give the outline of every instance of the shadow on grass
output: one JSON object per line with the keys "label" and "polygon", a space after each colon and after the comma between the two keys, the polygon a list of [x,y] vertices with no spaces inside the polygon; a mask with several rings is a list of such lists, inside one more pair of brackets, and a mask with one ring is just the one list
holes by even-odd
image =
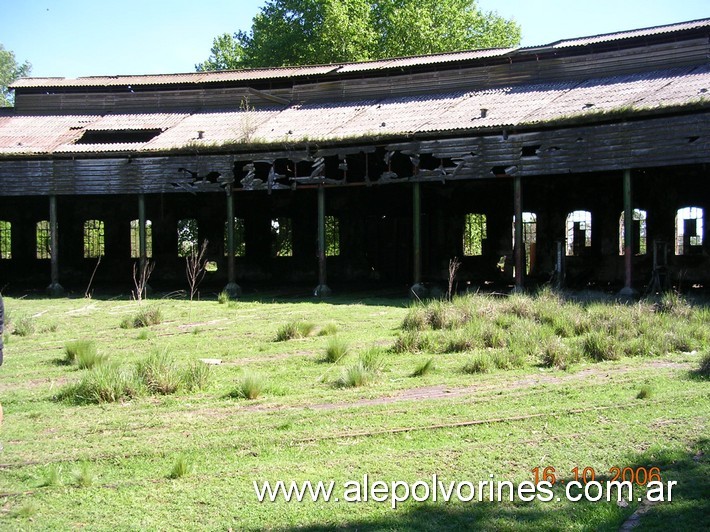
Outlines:
{"label": "shadow on grass", "polygon": [[[463,530],[554,530],[566,529],[618,531],[639,506],[637,500],[627,507],[619,506],[614,499],[610,502],[565,502],[563,490],[556,485],[555,494],[563,497],[562,503],[492,503],[488,502],[456,503],[418,503],[409,510],[393,511],[383,517],[281,529],[321,532],[333,529],[355,531],[407,530],[418,531]],[[664,485],[669,481],[677,481],[672,491],[672,501],[654,504],[640,518],[637,530],[710,530],[710,439],[701,439],[688,445],[668,450],[654,448],[630,458],[623,466],[633,469],[659,467]],[[597,477],[603,484],[609,477]]]}

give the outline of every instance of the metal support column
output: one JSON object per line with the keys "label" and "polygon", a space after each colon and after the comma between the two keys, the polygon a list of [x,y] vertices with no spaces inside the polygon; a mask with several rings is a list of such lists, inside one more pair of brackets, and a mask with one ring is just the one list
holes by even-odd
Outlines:
{"label": "metal support column", "polygon": [[414,283],[410,289],[410,296],[421,299],[426,296],[427,289],[421,282],[421,194],[419,181],[412,184],[413,190],[413,202],[412,217],[413,239],[413,281]]}
{"label": "metal support column", "polygon": [[318,227],[318,241],[317,245],[318,263],[318,285],[314,291],[314,296],[321,298],[327,297],[331,294],[331,290],[327,285],[326,252],[325,209],[325,190],[322,185],[317,188]]}
{"label": "metal support column", "polygon": [[233,197],[230,190],[228,190],[226,198],[227,230],[227,272],[228,282],[224,289],[231,298],[236,298],[240,296],[242,292],[241,287],[236,283],[235,262],[234,214]]}
{"label": "metal support column", "polygon": [[55,195],[49,195],[50,248],[51,276],[51,282],[47,289],[50,296],[55,297],[60,297],[64,295],[64,288],[59,284],[58,251],[58,237],[57,204]]}
{"label": "metal support column", "polygon": [[515,278],[515,290],[521,292],[524,288],[525,265],[524,256],[523,221],[522,196],[522,184],[520,176],[514,176],[514,217],[515,221],[514,228],[514,256]]}
{"label": "metal support column", "polygon": [[623,179],[624,215],[624,250],[625,272],[625,279],[624,288],[620,291],[619,295],[627,297],[633,297],[638,294],[633,288],[632,262],[633,258],[633,203],[631,177],[631,170],[624,170]]}

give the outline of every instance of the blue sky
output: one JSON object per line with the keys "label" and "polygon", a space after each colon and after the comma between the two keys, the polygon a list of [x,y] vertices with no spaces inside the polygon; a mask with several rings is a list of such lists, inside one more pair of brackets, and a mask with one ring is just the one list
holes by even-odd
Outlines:
{"label": "blue sky", "polygon": [[[232,33],[239,29],[249,30],[253,16],[264,2],[236,0],[0,0],[2,19],[0,42],[21,61],[28,60],[33,64],[32,76],[56,76],[72,78],[78,76],[193,72],[195,64],[208,57],[213,38],[222,33]],[[515,18],[522,25],[524,46],[544,44],[565,38],[585,36],[710,17],[710,0],[600,0],[583,2],[566,0],[479,0],[479,6],[485,11],[496,11],[502,16]]]}

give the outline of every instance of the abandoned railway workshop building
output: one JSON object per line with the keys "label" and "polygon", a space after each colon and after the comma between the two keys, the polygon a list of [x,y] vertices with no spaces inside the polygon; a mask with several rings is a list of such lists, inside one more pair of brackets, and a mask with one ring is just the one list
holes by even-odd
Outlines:
{"label": "abandoned railway workshop building", "polygon": [[183,288],[186,253],[206,242],[206,258],[216,266],[205,282],[236,293],[242,288],[305,286],[320,295],[357,286],[390,286],[421,293],[446,286],[452,259],[460,261],[457,279],[460,288],[531,286],[552,281],[569,286],[640,292],[672,283],[699,289],[710,284],[710,265],[706,218],[710,204],[710,19],[562,41],[535,47],[478,50],[357,63],[179,74],[66,78],[21,78],[14,83],[15,107],[0,110],[0,286],[13,290],[48,287],[57,294],[67,287],[83,290],[90,278],[97,286],[131,288],[134,264],[154,264],[151,286]]}

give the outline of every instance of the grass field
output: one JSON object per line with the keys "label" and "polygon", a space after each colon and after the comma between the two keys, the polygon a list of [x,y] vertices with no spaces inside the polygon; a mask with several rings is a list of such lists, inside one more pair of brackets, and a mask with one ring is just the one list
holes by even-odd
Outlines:
{"label": "grass field", "polygon": [[6,414],[0,434],[0,530],[42,530],[88,528],[93,530],[164,529],[254,530],[263,529],[443,530],[448,529],[519,530],[525,529],[618,530],[641,506],[636,499],[627,503],[566,501],[562,482],[555,484],[552,502],[406,501],[394,508],[387,502],[258,501],[252,482],[336,481],[336,492],[350,480],[430,482],[434,474],[444,482],[506,480],[516,483],[533,480],[533,470],[554,467],[558,480],[571,480],[574,469],[594,468],[597,480],[611,478],[611,468],[659,469],[663,481],[676,481],[672,501],[643,506],[639,522],[643,530],[710,530],[710,381],[698,370],[710,352],[710,309],[673,296],[626,306],[600,301],[573,301],[548,291],[536,296],[489,297],[480,295],[411,306],[407,300],[386,298],[334,299],[322,303],[298,300],[189,301],[154,297],[140,304],[127,300],[6,298],[5,364],[0,368],[0,397]]}

